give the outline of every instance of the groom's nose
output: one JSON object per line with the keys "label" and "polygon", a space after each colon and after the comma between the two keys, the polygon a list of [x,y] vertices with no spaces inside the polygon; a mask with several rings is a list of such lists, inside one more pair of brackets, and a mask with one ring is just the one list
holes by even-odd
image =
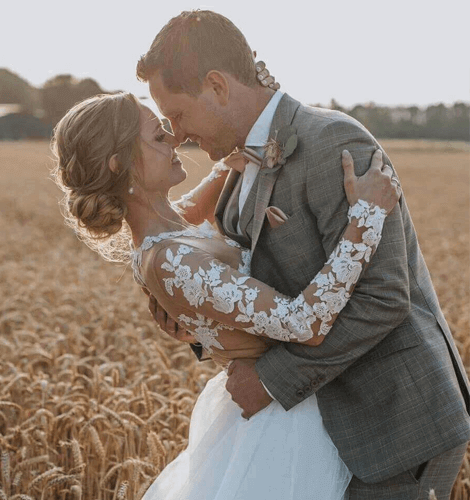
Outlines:
{"label": "groom's nose", "polygon": [[174,136],[178,142],[180,144],[184,143],[188,138],[187,134],[186,134],[178,124],[179,123],[175,120],[170,120],[171,124],[171,126]]}

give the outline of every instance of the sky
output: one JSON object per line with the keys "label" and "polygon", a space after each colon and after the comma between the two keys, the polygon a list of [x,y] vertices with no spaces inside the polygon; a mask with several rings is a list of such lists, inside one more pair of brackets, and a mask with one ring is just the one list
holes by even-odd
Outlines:
{"label": "sky", "polygon": [[68,73],[80,78],[93,77],[104,90],[122,90],[132,92],[140,97],[149,95],[147,85],[136,81],[135,68],[138,58],[148,50],[154,37],[167,21],[183,10],[210,9],[226,16],[239,27],[252,47],[281,85],[281,89],[306,104],[329,104],[332,98],[345,107],[371,102],[381,105],[413,105],[424,106],[441,102],[470,101],[470,2],[466,0],[449,0],[437,2],[426,0],[331,0],[320,2],[313,0],[291,0],[277,3],[251,0],[218,0],[205,4],[183,0],[136,0],[124,2],[117,0],[16,0],[5,0],[0,8],[0,66],[12,70],[37,87],[55,75]]}

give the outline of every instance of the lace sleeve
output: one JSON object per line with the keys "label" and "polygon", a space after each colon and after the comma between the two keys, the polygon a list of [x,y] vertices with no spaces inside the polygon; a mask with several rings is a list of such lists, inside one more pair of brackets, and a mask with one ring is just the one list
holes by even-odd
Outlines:
{"label": "lace sleeve", "polygon": [[216,204],[230,168],[222,162],[218,162],[213,167],[209,175],[202,180],[196,187],[184,195],[178,200],[174,202],[175,206],[183,210],[185,219],[192,224],[199,224],[206,220],[213,222],[214,218],[214,212]]}
{"label": "lace sleeve", "polygon": [[380,207],[371,207],[367,202],[360,201],[348,212],[349,223],[341,239],[325,265],[301,294],[295,298],[284,296],[260,281],[240,273],[199,248],[177,243],[173,243],[155,254],[153,265],[154,276],[164,288],[168,296],[198,314],[239,330],[281,341],[291,341],[317,345],[329,331],[339,313],[347,303],[365,265],[369,262],[379,243],[386,214]]}

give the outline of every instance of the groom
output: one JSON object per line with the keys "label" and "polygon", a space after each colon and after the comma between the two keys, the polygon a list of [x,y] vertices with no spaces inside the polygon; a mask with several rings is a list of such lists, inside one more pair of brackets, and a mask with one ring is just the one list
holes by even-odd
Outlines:
{"label": "groom", "polygon": [[[420,250],[404,197],[387,219],[380,247],[351,299],[320,346],[310,347],[290,342],[276,346],[255,362],[238,360],[231,365],[227,387],[248,418],[276,398],[287,411],[316,392],[324,423],[342,458],[354,475],[349,488],[350,500],[425,499],[432,487],[440,500],[448,498],[470,438],[470,390],[466,374],[436,296]],[[222,232],[252,249],[252,275],[287,295],[296,296],[311,281],[335,246],[346,223],[348,206],[343,190],[342,149],[351,151],[358,176],[363,174],[378,143],[361,124],[341,113],[304,106],[289,96],[257,85],[251,49],[242,34],[227,18],[209,11],[183,12],[163,28],[137,66],[138,78],[149,83],[151,94],[163,115],[170,119],[177,141],[195,140],[213,161],[223,159],[236,148],[249,148],[262,158],[267,140],[276,140],[284,153],[290,152],[285,164],[263,169],[250,160],[242,175],[235,171],[230,172],[216,208],[216,218]],[[281,215],[278,224],[271,224],[265,213],[272,210]],[[287,140],[294,135],[298,139],[295,149]]]}

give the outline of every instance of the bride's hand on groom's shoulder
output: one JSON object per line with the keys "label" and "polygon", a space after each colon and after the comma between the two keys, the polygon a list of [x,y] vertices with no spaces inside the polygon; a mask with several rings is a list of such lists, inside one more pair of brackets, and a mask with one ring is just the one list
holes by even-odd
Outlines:
{"label": "bride's hand on groom's shoulder", "polygon": [[352,207],[360,200],[376,205],[390,213],[398,201],[402,193],[401,186],[398,178],[391,166],[387,165],[383,162],[383,152],[378,148],[374,153],[371,160],[369,168],[365,174],[359,177],[355,176],[354,164],[352,156],[347,149],[342,152],[342,164],[344,172],[344,188],[349,205]]}
{"label": "bride's hand on groom's shoulder", "polygon": [[159,326],[162,331],[163,331],[176,340],[181,342],[194,344],[198,341],[184,328],[182,327],[172,318],[167,313],[159,304],[154,296],[146,289],[142,288],[144,292],[149,298],[149,310],[152,316]]}
{"label": "bride's hand on groom's shoulder", "polygon": [[265,61],[255,61],[255,65],[257,74],[257,78],[260,84],[265,87],[268,87],[273,90],[277,90],[280,89],[280,84],[275,81],[275,77],[271,75],[264,62]]}

